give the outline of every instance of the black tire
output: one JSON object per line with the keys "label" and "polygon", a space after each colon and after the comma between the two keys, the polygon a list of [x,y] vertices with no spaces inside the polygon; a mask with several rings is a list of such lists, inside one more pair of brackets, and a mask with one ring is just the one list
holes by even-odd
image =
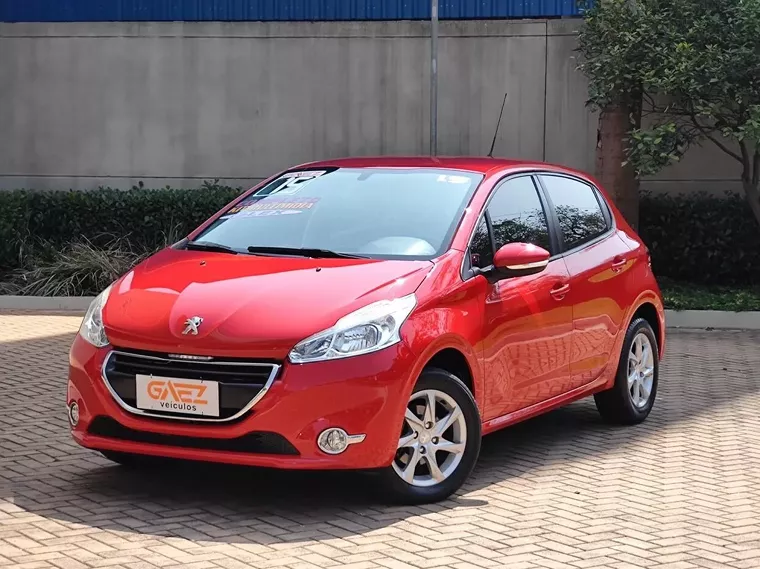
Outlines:
{"label": "black tire", "polygon": [[[657,338],[649,323],[644,319],[640,318],[633,321],[626,332],[614,386],[610,389],[599,393],[594,396],[597,408],[603,419],[610,423],[628,425],[638,424],[646,419],[650,413],[656,398],[659,374],[659,355]],[[644,406],[638,406],[634,404],[632,395],[628,385],[628,358],[633,342],[639,334],[643,334],[648,338],[653,351],[653,382],[649,397]]]}
{"label": "black tire", "polygon": [[392,466],[380,471],[384,499],[393,503],[414,504],[430,503],[444,500],[460,488],[472,471],[479,455],[481,442],[481,420],[476,403],[471,392],[461,380],[447,371],[435,368],[428,368],[423,371],[415,386],[413,393],[434,389],[444,393],[454,400],[462,412],[466,426],[465,449],[461,460],[456,468],[445,480],[432,486],[421,487],[410,484],[403,480]]}

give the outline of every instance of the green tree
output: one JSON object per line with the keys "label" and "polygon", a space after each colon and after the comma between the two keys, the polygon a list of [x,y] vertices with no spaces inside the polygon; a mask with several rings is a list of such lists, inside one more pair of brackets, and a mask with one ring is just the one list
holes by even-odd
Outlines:
{"label": "green tree", "polygon": [[623,0],[579,0],[585,9],[585,20],[579,34],[580,68],[589,79],[589,106],[599,112],[599,121],[596,152],[596,175],[625,217],[634,227],[638,227],[639,185],[634,166],[627,162],[630,133],[641,127],[644,63],[647,59],[648,29],[640,24],[641,14],[630,2]]}
{"label": "green tree", "polygon": [[680,159],[689,147],[695,144],[713,144],[738,162],[746,201],[760,224],[760,0],[600,0],[591,8],[580,35],[581,68],[589,78],[590,103],[602,109],[602,123],[605,119],[605,110],[628,103],[628,129],[617,143],[628,159],[617,165],[619,170],[641,175],[652,174]]}

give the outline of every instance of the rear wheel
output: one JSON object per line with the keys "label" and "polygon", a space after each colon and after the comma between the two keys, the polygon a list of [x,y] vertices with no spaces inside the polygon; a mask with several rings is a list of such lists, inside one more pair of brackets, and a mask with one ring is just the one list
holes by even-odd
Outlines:
{"label": "rear wheel", "polygon": [[657,339],[649,323],[643,319],[637,319],[629,326],[624,343],[614,386],[609,390],[596,394],[595,399],[597,408],[604,419],[609,422],[621,424],[636,424],[646,419],[652,408],[657,394],[659,368]]}
{"label": "rear wheel", "polygon": [[391,501],[414,504],[433,502],[443,500],[459,489],[471,472],[479,454],[481,438],[481,423],[476,404],[470,391],[456,376],[439,369],[426,369],[421,375],[408,402],[400,432],[397,449],[392,465],[383,471],[384,486]]}

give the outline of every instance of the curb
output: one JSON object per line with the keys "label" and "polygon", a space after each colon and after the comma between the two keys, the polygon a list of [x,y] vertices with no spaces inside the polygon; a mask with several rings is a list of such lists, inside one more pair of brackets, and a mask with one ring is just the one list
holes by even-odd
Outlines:
{"label": "curb", "polygon": [[665,310],[666,328],[714,329],[729,329],[760,330],[760,311],[737,312],[706,310],[685,310],[681,311]]}
{"label": "curb", "polygon": [[[760,330],[760,311],[748,312],[738,312],[703,310],[685,310],[681,311],[665,310],[666,324],[668,328],[703,329],[731,329]],[[0,295],[0,310],[10,310],[71,311],[84,312],[88,308],[94,297],[45,297]]]}

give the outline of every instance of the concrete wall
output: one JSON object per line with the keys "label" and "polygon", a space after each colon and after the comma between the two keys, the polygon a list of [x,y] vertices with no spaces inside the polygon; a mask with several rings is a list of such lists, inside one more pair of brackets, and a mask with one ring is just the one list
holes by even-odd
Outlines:
{"label": "concrete wall", "polygon": [[[423,22],[398,21],[367,23],[124,23],[0,24],[0,188],[91,188],[102,184],[126,188],[141,180],[150,188],[166,184],[189,187],[214,178],[245,185],[295,163],[338,156],[384,154],[423,154],[428,152],[429,88],[429,27]],[[587,89],[574,59],[576,21],[466,21],[441,23],[440,53],[439,154],[487,154],[504,91],[510,92],[495,155],[544,160],[592,171],[597,119],[583,108]],[[649,183],[650,187],[669,190],[696,187],[718,191],[732,185],[737,172],[730,162],[711,152],[693,157]]]}

